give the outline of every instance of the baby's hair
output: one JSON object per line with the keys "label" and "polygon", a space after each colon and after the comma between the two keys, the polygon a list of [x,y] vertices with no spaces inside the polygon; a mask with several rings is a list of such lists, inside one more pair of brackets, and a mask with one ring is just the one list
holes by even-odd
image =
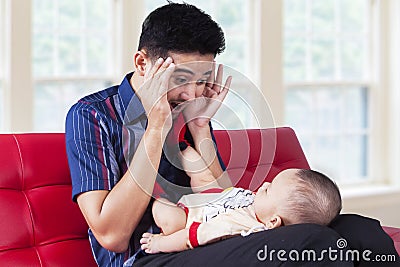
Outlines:
{"label": "baby's hair", "polygon": [[296,176],[297,180],[291,191],[291,195],[287,197],[287,202],[282,211],[285,214],[283,219],[285,225],[300,223],[313,223],[323,225],[328,225],[340,212],[342,208],[342,202],[340,192],[336,184],[329,178],[325,175],[319,172],[312,170],[302,169],[296,172]]}

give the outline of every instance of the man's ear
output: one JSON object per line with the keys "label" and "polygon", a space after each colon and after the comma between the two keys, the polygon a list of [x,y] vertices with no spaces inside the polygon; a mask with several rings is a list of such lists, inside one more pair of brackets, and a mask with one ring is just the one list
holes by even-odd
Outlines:
{"label": "man's ear", "polygon": [[282,218],[278,215],[273,215],[268,221],[266,226],[267,226],[268,229],[272,229],[282,226]]}
{"label": "man's ear", "polygon": [[141,51],[137,51],[134,55],[134,64],[136,71],[140,76],[144,76],[146,72],[146,70],[148,66],[149,60],[150,60],[148,56],[144,50],[139,50]]}

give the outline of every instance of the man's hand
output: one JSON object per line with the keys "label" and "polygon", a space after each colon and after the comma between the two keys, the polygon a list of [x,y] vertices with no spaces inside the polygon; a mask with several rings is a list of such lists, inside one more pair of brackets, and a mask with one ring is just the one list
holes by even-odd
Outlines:
{"label": "man's hand", "polygon": [[192,100],[184,102],[183,113],[188,126],[192,134],[195,134],[198,130],[205,129],[209,130],[208,126],[209,120],[213,117],[220,107],[228,92],[231,84],[232,77],[230,75],[226,80],[224,85],[222,88],[223,69],[223,65],[219,65],[216,78],[215,77],[215,64],[213,64],[212,72],[207,81],[204,90],[203,95]]}
{"label": "man's hand", "polygon": [[175,66],[170,57],[165,60],[163,58],[159,58],[151,69],[144,75],[144,83],[139,89],[139,94],[148,118],[148,129],[161,129],[165,132],[169,131],[172,125],[172,120],[170,106],[167,99],[168,83]]}

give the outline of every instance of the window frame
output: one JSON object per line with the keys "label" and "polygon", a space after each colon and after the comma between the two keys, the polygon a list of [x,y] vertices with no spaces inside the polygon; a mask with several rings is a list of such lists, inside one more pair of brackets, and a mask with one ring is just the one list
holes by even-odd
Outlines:
{"label": "window frame", "polygon": [[[53,61],[55,61],[55,70],[53,74],[35,76],[34,73],[32,79],[33,89],[32,87],[34,99],[35,97],[36,90],[42,85],[54,83],[56,88],[57,84],[64,84],[76,82],[77,84],[81,82],[101,82],[113,84],[115,83],[119,68],[114,68],[117,64],[117,32],[112,30],[115,28],[117,17],[116,15],[117,1],[109,0],[109,6],[110,16],[109,20],[110,26],[110,33],[109,38],[111,39],[110,44],[111,46],[108,55],[108,74],[104,75],[98,74],[87,74],[86,66],[85,62],[87,54],[82,51],[86,51],[86,39],[82,38],[88,31],[82,23],[75,29],[71,32],[78,33],[80,54],[83,61],[80,61],[79,70],[77,74],[71,74],[63,75],[61,71],[58,70],[57,57],[53,56]],[[56,43],[60,36],[57,29],[50,29],[44,28],[42,29],[32,29],[32,37],[35,32],[49,32]],[[35,102],[38,100],[34,100],[33,121],[33,131],[59,131],[61,130],[39,130],[36,124],[37,117],[36,119]],[[80,2],[80,16],[84,16],[82,14],[87,6],[84,2]],[[57,2],[55,2],[54,11],[57,16],[58,9]],[[104,88],[93,88],[93,92],[100,90]],[[87,21],[86,17],[82,17],[83,21]],[[33,61],[31,72],[33,73]],[[64,125],[63,121],[60,125]]]}
{"label": "window frame", "polygon": [[[359,134],[366,134],[368,139],[366,148],[368,152],[366,156],[367,176],[363,179],[355,178],[351,178],[345,181],[341,180],[337,183],[344,187],[349,187],[366,185],[374,182],[383,183],[384,177],[377,174],[375,163],[382,160],[379,158],[373,156],[373,155],[379,145],[378,142],[380,141],[376,133],[375,125],[383,114],[375,108],[376,104],[372,101],[375,95],[379,94],[380,81],[378,81],[376,77],[371,76],[377,71],[377,60],[379,60],[381,51],[374,46],[375,41],[380,35],[381,26],[376,27],[376,24],[379,23],[379,14],[382,10],[377,1],[369,1],[369,5],[367,9],[367,21],[369,21],[369,38],[364,36],[367,42],[367,52],[370,56],[371,62],[367,62],[373,66],[367,73],[363,80],[348,81],[344,79],[337,79],[339,73],[335,73],[336,79],[329,81],[321,80],[311,81],[309,75],[305,82],[284,82],[284,87],[286,92],[299,87],[312,87],[308,90],[313,90],[313,87],[327,87],[356,86],[360,88],[365,87],[367,91],[368,100],[367,105],[368,109],[366,114],[368,119],[367,128]],[[336,35],[335,40],[335,49],[337,49],[338,44]],[[339,59],[335,56],[335,64],[338,64]],[[371,110],[377,110],[374,112]]]}
{"label": "window frame", "polygon": [[[400,120],[396,114],[400,114],[400,109],[394,99],[399,99],[400,93],[397,89],[400,85],[400,79],[396,75],[388,77],[390,69],[400,69],[400,63],[396,62],[400,55],[400,29],[395,27],[400,23],[400,18],[396,18],[400,12],[400,3],[395,0],[382,1],[376,0],[369,0],[375,5],[374,14],[378,19],[378,23],[374,24],[374,32],[379,35],[380,44],[374,43],[372,49],[378,49],[381,53],[372,62],[377,69],[371,74],[377,73],[372,82],[370,99],[374,97],[374,102],[370,104],[371,109],[370,124],[371,132],[369,161],[371,170],[371,176],[375,178],[373,182],[400,185],[400,170],[395,166],[400,159]],[[20,32],[20,28],[28,28],[32,7],[29,0],[20,1],[1,0],[0,4],[8,11],[5,18],[7,21],[3,30],[8,39],[4,41],[5,56],[2,69],[5,73],[4,99],[0,100],[4,109],[4,122],[0,132],[33,132],[33,119],[25,114],[32,113],[33,83],[31,68],[26,62],[32,56],[27,51],[30,46],[30,37],[22,37],[24,31]],[[280,61],[282,53],[282,9],[283,1],[249,0],[249,12],[251,16],[249,23],[249,52],[253,61],[251,65],[252,79],[262,91],[269,103],[275,119],[275,127],[286,126],[284,119],[285,101],[284,95],[287,88],[283,85],[282,62]],[[117,55],[116,64],[116,77],[111,77],[114,83],[120,82],[121,74],[126,73],[132,70],[132,54],[134,46],[138,43],[141,23],[145,15],[145,6],[144,1],[129,1],[115,0],[114,17],[118,18],[115,22],[117,30],[115,34]],[[25,80],[21,82],[19,78],[11,75],[16,70],[25,73]],[[21,45],[14,47],[10,46],[13,40],[18,40]],[[10,30],[12,24],[19,28]],[[16,57],[28,56],[21,60]],[[380,90],[387,86],[389,90]],[[389,58],[389,50],[393,58]],[[39,82],[46,82],[44,78]],[[393,130],[388,130],[389,125]]]}

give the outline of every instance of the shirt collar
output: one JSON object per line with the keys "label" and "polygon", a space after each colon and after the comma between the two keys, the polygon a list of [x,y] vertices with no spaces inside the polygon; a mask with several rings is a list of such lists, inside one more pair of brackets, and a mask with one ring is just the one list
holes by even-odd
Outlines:
{"label": "shirt collar", "polygon": [[122,114],[124,118],[124,123],[129,123],[136,120],[140,117],[145,114],[145,110],[140,100],[131,85],[130,80],[134,72],[130,72],[132,73],[127,74],[120,85],[118,89],[118,93],[122,104]]}

